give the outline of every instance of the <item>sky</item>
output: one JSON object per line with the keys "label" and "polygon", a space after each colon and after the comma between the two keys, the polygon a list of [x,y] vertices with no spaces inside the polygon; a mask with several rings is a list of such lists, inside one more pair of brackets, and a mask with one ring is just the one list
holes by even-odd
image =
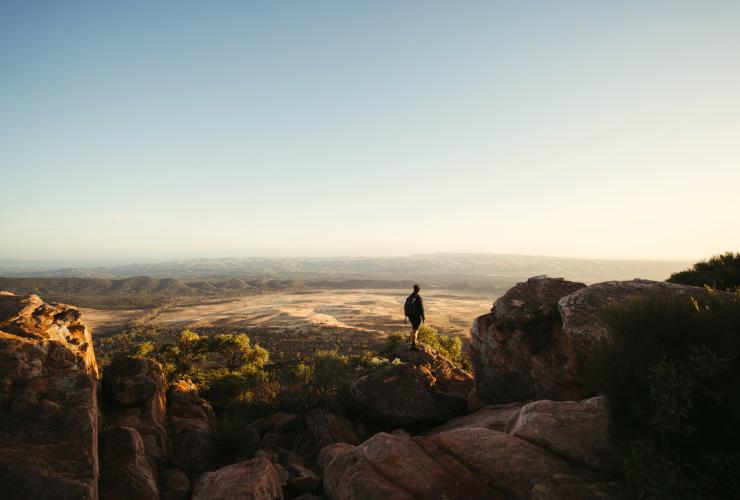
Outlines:
{"label": "sky", "polygon": [[103,258],[132,260],[235,256],[389,256],[439,252],[501,253],[625,259],[701,259],[740,246],[740,2],[470,1],[102,2],[1,0],[0,17],[0,258]]}

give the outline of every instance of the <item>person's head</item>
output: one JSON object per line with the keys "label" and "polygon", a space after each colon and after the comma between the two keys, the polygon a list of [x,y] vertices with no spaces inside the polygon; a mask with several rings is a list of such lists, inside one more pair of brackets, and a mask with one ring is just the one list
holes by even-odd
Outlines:
{"label": "person's head", "polygon": [[414,294],[415,293],[419,293],[420,291],[420,286],[418,284],[414,284],[413,287]]}

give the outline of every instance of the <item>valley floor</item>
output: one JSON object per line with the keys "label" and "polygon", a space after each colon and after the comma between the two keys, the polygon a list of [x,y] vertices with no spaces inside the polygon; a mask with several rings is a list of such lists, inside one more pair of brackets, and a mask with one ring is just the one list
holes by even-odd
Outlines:
{"label": "valley floor", "polygon": [[[82,309],[84,320],[93,328],[96,348],[103,356],[141,340],[167,341],[185,327],[198,331],[244,332],[269,350],[277,360],[302,353],[306,354],[317,348],[357,351],[375,347],[391,332],[408,328],[403,322],[403,304],[406,294],[397,290],[347,290],[343,289],[257,295],[225,300],[183,305],[173,304],[150,309],[112,310]],[[428,322],[442,333],[467,336],[469,327],[474,318],[489,311],[494,298],[446,290],[430,290],[424,293]]]}

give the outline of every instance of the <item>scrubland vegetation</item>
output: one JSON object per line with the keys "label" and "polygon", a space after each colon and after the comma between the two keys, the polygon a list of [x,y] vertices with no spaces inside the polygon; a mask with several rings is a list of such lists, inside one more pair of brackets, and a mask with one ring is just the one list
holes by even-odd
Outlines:
{"label": "scrubland vegetation", "polygon": [[740,379],[740,296],[709,291],[691,296],[647,295],[610,308],[603,315],[610,328],[611,341],[602,345],[592,360],[590,379],[597,391],[609,397],[611,438],[624,448],[626,479],[639,498],[697,499],[702,498],[740,498],[740,394],[737,383]]}
{"label": "scrubland vegetation", "polygon": [[[189,379],[197,385],[201,394],[210,402],[218,413],[227,418],[237,414],[245,418],[282,411],[299,413],[319,407],[343,413],[350,382],[359,377],[394,362],[390,353],[395,347],[410,342],[408,333],[395,332],[389,336],[386,345],[377,352],[367,351],[352,355],[343,354],[335,350],[317,350],[306,358],[292,362],[271,362],[269,351],[251,342],[247,334],[200,334],[185,328],[174,342],[157,345],[150,341],[144,342],[122,355],[155,359],[161,363],[169,382],[179,379]],[[458,337],[441,335],[432,326],[424,325],[419,331],[419,340],[438,350],[462,368],[468,369],[470,364],[462,348],[462,343]]]}

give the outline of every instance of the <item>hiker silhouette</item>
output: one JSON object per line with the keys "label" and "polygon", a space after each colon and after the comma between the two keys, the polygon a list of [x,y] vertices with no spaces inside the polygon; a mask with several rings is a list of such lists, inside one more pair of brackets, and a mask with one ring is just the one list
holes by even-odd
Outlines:
{"label": "hiker silhouette", "polygon": [[406,299],[404,306],[405,319],[407,317],[412,327],[411,343],[410,350],[415,351],[420,351],[417,345],[417,337],[419,328],[425,319],[423,300],[420,293],[420,286],[416,283],[413,287],[413,291]]}

